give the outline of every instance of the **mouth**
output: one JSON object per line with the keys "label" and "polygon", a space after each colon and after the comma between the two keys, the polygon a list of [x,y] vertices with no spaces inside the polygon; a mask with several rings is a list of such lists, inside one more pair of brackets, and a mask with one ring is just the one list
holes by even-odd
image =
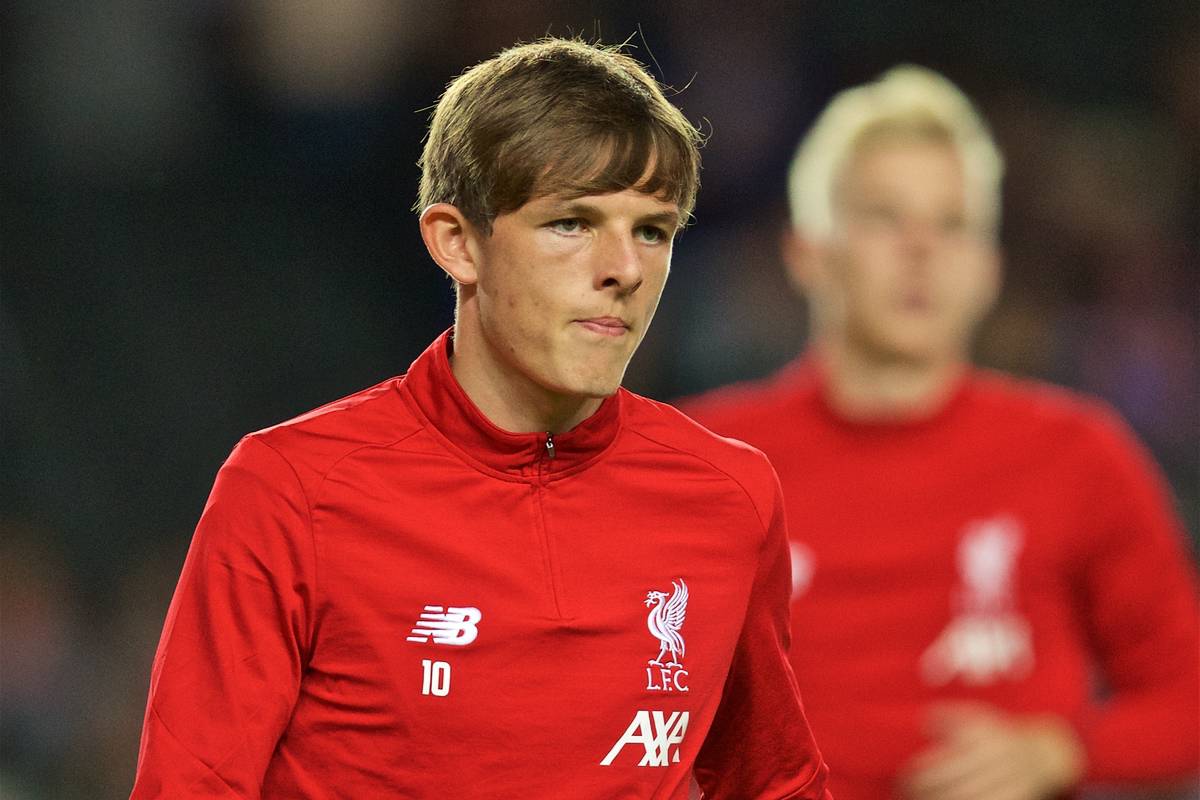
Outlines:
{"label": "mouth", "polygon": [[620,318],[608,316],[573,320],[574,322],[590,332],[603,336],[614,337],[622,336],[630,331],[631,326]]}
{"label": "mouth", "polygon": [[901,297],[898,305],[903,311],[914,314],[927,315],[934,311],[934,305],[932,299],[925,293],[912,291],[905,294]]}

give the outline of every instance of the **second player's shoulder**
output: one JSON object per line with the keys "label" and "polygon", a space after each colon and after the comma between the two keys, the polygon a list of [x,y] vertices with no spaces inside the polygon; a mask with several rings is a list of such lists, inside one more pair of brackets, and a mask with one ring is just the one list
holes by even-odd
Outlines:
{"label": "second player's shoulder", "polygon": [[1087,427],[1106,424],[1116,413],[1107,403],[1099,398],[1077,390],[1035,379],[980,368],[973,371],[972,380],[975,395],[980,402],[989,406],[992,413],[1002,413],[1025,423],[1038,423],[1057,426],[1080,426]]}
{"label": "second player's shoulder", "polygon": [[812,366],[803,358],[787,365],[768,377],[738,382],[679,399],[674,403],[682,412],[706,427],[723,434],[754,439],[762,432],[768,433],[779,419],[794,418],[799,407],[803,407],[815,394],[817,385],[812,373]]}
{"label": "second player's shoulder", "polygon": [[1016,438],[1026,438],[1048,445],[1071,449],[1088,456],[1107,455],[1111,456],[1133,448],[1140,449],[1136,437],[1118,411],[1103,399],[1083,392],[1038,380],[978,369],[972,377],[976,404],[984,416],[998,422]]}

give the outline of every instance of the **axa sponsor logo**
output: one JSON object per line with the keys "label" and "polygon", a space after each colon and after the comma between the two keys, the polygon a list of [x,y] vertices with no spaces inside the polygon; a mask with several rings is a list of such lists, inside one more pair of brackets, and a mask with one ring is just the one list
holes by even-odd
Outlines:
{"label": "axa sponsor logo", "polygon": [[689,711],[674,711],[669,713],[659,710],[638,710],[627,728],[600,763],[604,766],[611,766],[620,755],[626,746],[633,746],[635,754],[639,752],[636,748],[640,745],[642,754],[637,767],[665,767],[680,761],[680,747],[688,729]]}
{"label": "axa sponsor logo", "polygon": [[688,692],[688,671],[684,668],[685,642],[681,632],[686,616],[689,591],[684,579],[672,580],[672,593],[655,590],[648,591],[644,605],[650,608],[647,620],[648,631],[657,639],[660,646],[656,656],[648,660],[646,670],[648,691]]}
{"label": "axa sponsor logo", "polygon": [[445,607],[437,605],[426,605],[406,640],[410,642],[423,643],[432,642],[439,645],[464,646],[474,642],[478,635],[478,624],[482,617],[481,611],[474,607]]}

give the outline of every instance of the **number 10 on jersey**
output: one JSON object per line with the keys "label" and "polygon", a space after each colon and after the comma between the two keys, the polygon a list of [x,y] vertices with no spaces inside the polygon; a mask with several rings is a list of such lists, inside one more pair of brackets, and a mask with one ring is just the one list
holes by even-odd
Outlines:
{"label": "number 10 on jersey", "polygon": [[443,697],[448,695],[450,688],[450,679],[451,675],[450,664],[446,662],[422,659],[423,674],[422,695],[429,695]]}

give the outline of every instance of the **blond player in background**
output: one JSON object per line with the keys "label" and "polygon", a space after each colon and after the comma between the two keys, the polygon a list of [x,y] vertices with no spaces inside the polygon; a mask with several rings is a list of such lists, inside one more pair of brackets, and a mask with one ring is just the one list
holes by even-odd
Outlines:
{"label": "blond player in background", "polygon": [[1002,161],[989,132],[967,98],[947,80],[925,69],[900,66],[873,83],[837,95],[801,144],[790,174],[791,227],[785,252],[790,276],[810,305],[811,341],[806,353],[767,381],[727,388],[681,406],[709,428],[764,449],[781,475],[793,541],[793,663],[810,720],[832,769],[830,788],[838,800],[1032,800],[1070,795],[1086,784],[1114,784],[1154,792],[1193,786],[1200,760],[1196,576],[1159,470],[1115,413],[1093,398],[976,368],[969,359],[971,337],[997,297],[1001,280],[997,239]]}

